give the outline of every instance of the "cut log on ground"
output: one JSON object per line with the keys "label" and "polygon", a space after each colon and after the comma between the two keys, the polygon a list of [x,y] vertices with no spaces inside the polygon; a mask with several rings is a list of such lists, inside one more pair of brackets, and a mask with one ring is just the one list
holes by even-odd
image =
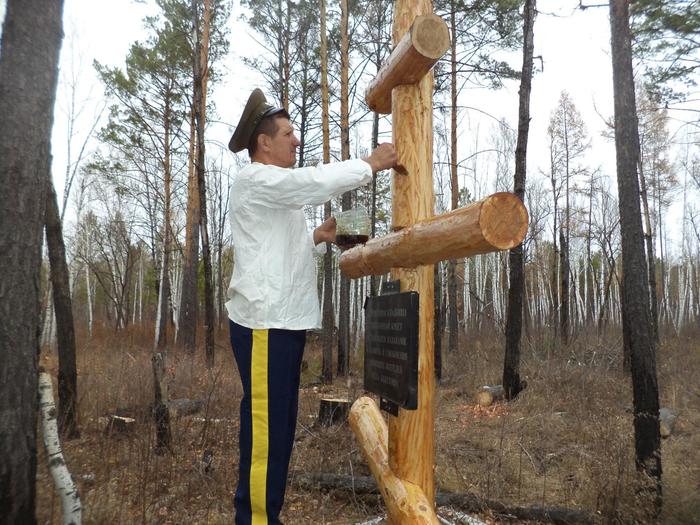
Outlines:
{"label": "cut log on ground", "polygon": [[476,395],[476,400],[479,405],[483,407],[486,407],[491,405],[495,402],[503,399],[505,394],[504,389],[502,385],[495,385],[493,386],[485,385],[480,387]]}
{"label": "cut log on ground", "polygon": [[116,415],[108,415],[99,418],[99,423],[106,435],[116,435],[129,433],[134,429],[136,420],[134,418]]}
{"label": "cut log on ground", "polygon": [[388,428],[374,400],[368,397],[362,397],[354,402],[350,411],[349,422],[372,473],[377,482],[392,523],[404,525],[438,525],[439,522],[432,502],[428,501],[421,488],[417,485],[397,477],[389,466],[388,445]]}
{"label": "cut log on ground", "polygon": [[338,423],[341,423],[347,420],[350,407],[350,403],[348,399],[334,398],[321,398],[319,405],[319,411],[317,423],[321,426],[328,427]]}
{"label": "cut log on ground", "polygon": [[414,268],[421,265],[430,265],[442,260],[457,259],[493,251],[509,249],[521,243],[527,231],[529,214],[520,199],[512,193],[500,192],[465,207],[420,222],[384,236],[370,240],[364,245],[359,245],[342,253],[340,260],[340,270],[349,278],[384,274],[392,268]]}
{"label": "cut log on ground", "polygon": [[59,495],[63,511],[63,524],[81,525],[82,508],[77,487],[66,465],[59,439],[57,420],[57,412],[53,397],[51,377],[43,370],[39,375],[38,385],[42,432],[49,466],[56,490]]}
{"label": "cut log on ground", "polygon": [[[582,510],[559,507],[523,506],[509,505],[493,500],[481,498],[469,493],[454,493],[438,492],[436,496],[436,505],[441,506],[450,506],[463,512],[482,513],[490,511],[504,517],[552,523],[559,525],[592,525],[596,523],[596,518],[594,514]],[[352,476],[324,473],[317,473],[293,472],[290,478],[301,488],[305,490],[334,490],[347,491],[357,495],[375,495],[379,492],[375,480],[368,476]]]}
{"label": "cut log on ground", "polygon": [[390,55],[366,90],[365,99],[369,108],[377,113],[388,114],[392,112],[392,89],[399,85],[416,83],[424,77],[449,48],[450,44],[450,37],[447,25],[441,18],[433,14],[416,16],[410,29],[396,46]]}

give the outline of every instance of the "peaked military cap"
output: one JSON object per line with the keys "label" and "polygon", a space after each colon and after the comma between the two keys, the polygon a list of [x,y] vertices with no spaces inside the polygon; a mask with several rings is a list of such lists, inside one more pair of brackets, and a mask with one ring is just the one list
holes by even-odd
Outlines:
{"label": "peaked military cap", "polygon": [[263,118],[280,113],[286,114],[285,110],[268,104],[263,92],[256,87],[250,95],[234,132],[228,144],[229,149],[235,153],[239,152],[247,148],[251,138],[257,126]]}

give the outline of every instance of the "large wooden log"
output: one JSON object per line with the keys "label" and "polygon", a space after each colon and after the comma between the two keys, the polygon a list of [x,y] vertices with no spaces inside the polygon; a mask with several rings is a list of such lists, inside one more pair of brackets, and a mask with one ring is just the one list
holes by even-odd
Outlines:
{"label": "large wooden log", "polygon": [[368,397],[360,397],[353,405],[350,411],[349,421],[359,443],[360,447],[380,490],[389,515],[393,523],[404,525],[432,524],[437,525],[439,521],[433,507],[433,502],[428,500],[419,486],[413,483],[399,478],[392,470],[389,465],[388,446],[388,428],[374,400]]}
{"label": "large wooden log", "polygon": [[480,201],[445,214],[427,219],[388,235],[370,240],[364,245],[359,245],[343,253],[340,259],[340,270],[350,278],[387,273],[391,267],[412,268],[437,262],[442,260],[459,258],[511,248],[521,243],[527,230],[528,222],[528,213],[521,201],[513,193],[496,193]]}
{"label": "large wooden log", "polygon": [[439,17],[433,14],[427,14],[416,17],[408,32],[402,38],[366,90],[365,99],[369,108],[378,113],[387,114],[392,112],[392,89],[398,85],[413,84],[419,81],[426,75],[450,47],[450,36],[446,23]]}
{"label": "large wooden log", "polygon": [[[421,266],[413,269],[393,268],[391,272],[392,279],[401,281],[401,292],[416,291],[420,294],[419,311],[418,403],[416,410],[399,410],[398,417],[388,416],[390,468],[395,475],[420,487],[430,505],[434,507],[435,488],[434,481],[435,452],[434,417],[434,351],[433,347],[434,283],[432,266]],[[429,71],[418,83],[396,86],[392,92],[392,135],[397,154],[408,176],[394,172],[392,178],[392,229],[396,231],[428,219],[434,215],[432,98],[433,88],[433,74]],[[397,0],[394,10],[393,41],[397,46],[417,16],[432,14],[431,0]],[[389,520],[392,525],[402,525],[402,520],[389,513]]]}
{"label": "large wooden log", "polygon": [[496,385],[492,386],[488,385],[484,385],[477,390],[476,399],[478,405],[485,407],[492,405],[496,401],[498,401],[504,398],[505,391],[502,385]]}

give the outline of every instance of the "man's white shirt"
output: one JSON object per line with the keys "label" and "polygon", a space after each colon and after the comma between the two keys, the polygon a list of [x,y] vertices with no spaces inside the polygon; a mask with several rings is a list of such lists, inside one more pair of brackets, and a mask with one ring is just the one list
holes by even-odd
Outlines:
{"label": "man's white shirt", "polygon": [[231,183],[229,213],[234,253],[234,270],[228,289],[227,311],[230,319],[243,326],[254,329],[277,328],[295,330],[321,328],[314,253],[325,252],[325,242],[314,248],[312,232],[308,232],[303,206],[323,204],[334,196],[367,183],[372,179],[371,167],[363,160],[355,159],[342,162],[302,168],[283,168],[253,162],[238,172]]}

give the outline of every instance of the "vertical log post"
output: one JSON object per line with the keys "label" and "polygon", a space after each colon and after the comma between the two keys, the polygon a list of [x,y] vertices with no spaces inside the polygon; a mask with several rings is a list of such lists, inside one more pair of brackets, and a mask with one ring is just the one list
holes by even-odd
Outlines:
{"label": "vertical log post", "polygon": [[[399,417],[389,416],[389,466],[396,476],[420,487],[427,501],[434,506],[435,496],[433,471],[435,454],[434,433],[434,359],[433,338],[434,294],[433,265],[426,265],[411,269],[392,269],[391,278],[401,280],[401,291],[417,291],[420,297],[419,311],[418,405],[416,410],[408,411],[399,408]],[[433,75],[430,71],[418,83],[394,87],[392,95],[392,117],[393,139],[399,161],[409,175],[402,175],[394,171],[392,179],[392,229],[396,231],[433,216],[434,206],[432,163],[432,107]],[[431,0],[396,0],[393,30],[393,42],[396,46],[408,31],[416,16],[432,14]]]}

